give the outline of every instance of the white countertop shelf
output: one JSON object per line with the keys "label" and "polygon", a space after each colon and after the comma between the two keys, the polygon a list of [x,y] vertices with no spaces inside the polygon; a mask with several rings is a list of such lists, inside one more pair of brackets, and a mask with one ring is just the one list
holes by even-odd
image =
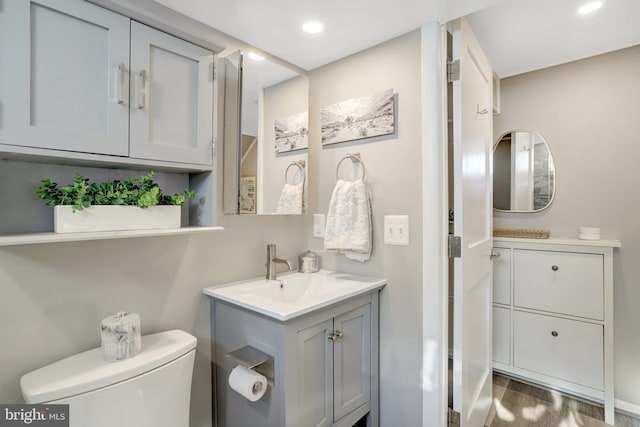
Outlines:
{"label": "white countertop shelf", "polygon": [[50,243],[102,240],[143,237],[183,235],[222,231],[225,229],[219,226],[207,227],[189,226],[191,227],[185,227],[170,229],[144,230],[117,231],[101,232],[73,233],[56,233],[52,232],[32,233],[0,234],[0,246],[7,246]]}
{"label": "white countertop shelf", "polygon": [[596,240],[586,240],[570,237],[557,237],[545,239],[519,238],[507,237],[494,237],[492,241],[497,242],[526,243],[533,244],[545,244],[568,245],[588,246],[597,247],[605,247],[620,248],[622,245],[619,240],[608,239]]}

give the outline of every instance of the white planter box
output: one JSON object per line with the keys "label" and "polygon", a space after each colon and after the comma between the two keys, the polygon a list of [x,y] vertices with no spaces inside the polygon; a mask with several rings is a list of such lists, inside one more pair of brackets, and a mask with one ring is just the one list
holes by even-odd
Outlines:
{"label": "white planter box", "polygon": [[134,206],[94,206],[73,212],[71,206],[54,206],[54,232],[59,233],[68,233],[137,230],[181,228],[181,206],[154,206],[146,208],[141,208]]}

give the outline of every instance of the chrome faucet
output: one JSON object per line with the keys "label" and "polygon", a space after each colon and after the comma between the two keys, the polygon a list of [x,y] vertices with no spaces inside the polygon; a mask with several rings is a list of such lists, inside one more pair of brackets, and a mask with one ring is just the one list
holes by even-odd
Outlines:
{"label": "chrome faucet", "polygon": [[276,244],[268,244],[267,247],[266,279],[271,280],[276,280],[276,264],[278,263],[287,264],[290,272],[293,269],[291,264],[289,261],[282,259],[276,257]]}

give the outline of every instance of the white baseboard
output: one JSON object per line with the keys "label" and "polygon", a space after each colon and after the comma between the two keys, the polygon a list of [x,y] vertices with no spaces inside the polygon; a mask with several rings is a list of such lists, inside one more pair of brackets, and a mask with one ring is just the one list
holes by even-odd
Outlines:
{"label": "white baseboard", "polygon": [[640,417],[640,406],[638,405],[617,399],[615,399],[615,407],[617,411],[623,412],[636,417]]}

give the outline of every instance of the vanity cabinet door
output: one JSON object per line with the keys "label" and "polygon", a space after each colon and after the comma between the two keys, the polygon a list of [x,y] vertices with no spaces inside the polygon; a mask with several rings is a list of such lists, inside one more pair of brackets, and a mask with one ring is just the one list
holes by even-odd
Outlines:
{"label": "vanity cabinet door", "polygon": [[[0,47],[2,52],[2,111],[3,133],[0,137],[2,143],[50,149],[124,156],[128,155],[128,103],[129,19],[81,0],[4,1],[7,10],[1,11],[3,31]],[[5,38],[4,31],[10,31],[9,38]],[[18,53],[15,57],[6,55],[12,52]],[[4,130],[8,119],[11,127]]]}
{"label": "vanity cabinet door", "polygon": [[298,406],[299,416],[296,423],[296,427],[318,427],[331,426],[333,422],[333,408],[332,404],[333,392],[333,346],[329,339],[329,334],[333,333],[333,319],[305,328],[297,333],[297,360],[298,364],[297,393],[300,404]]}
{"label": "vanity cabinet door", "polygon": [[208,165],[212,165],[213,135],[213,86],[212,71],[214,56],[213,52],[139,23],[131,21],[131,139],[130,156],[136,158]]}
{"label": "vanity cabinet door", "polygon": [[371,386],[371,344],[370,340],[371,334],[370,305],[366,305],[334,318],[334,331],[340,336],[334,340],[334,394],[333,398],[334,412],[334,419],[337,421],[370,400]]}

